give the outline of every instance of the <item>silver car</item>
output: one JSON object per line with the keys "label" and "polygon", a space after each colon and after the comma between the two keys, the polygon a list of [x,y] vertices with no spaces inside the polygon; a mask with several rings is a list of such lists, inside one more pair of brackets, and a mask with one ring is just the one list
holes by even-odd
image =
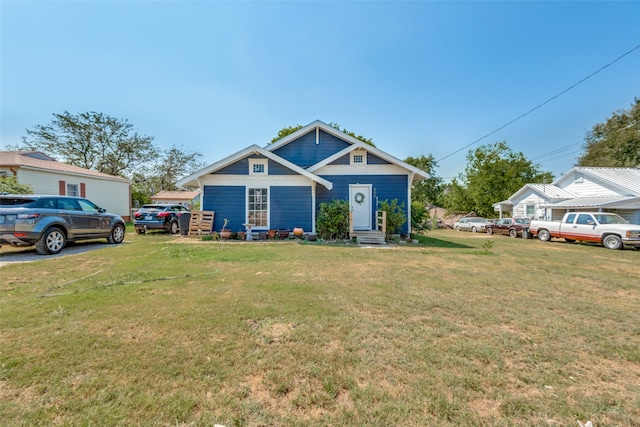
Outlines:
{"label": "silver car", "polygon": [[125,221],[118,215],[110,214],[87,199],[77,197],[65,196],[25,195],[0,195],[0,243],[6,243],[16,246],[35,246],[36,251],[41,254],[55,254],[60,252],[68,242],[100,238],[106,238],[109,243],[118,244],[123,242],[125,234]]}
{"label": "silver car", "polygon": [[465,217],[454,223],[453,228],[458,231],[470,231],[474,233],[477,232],[485,232],[487,225],[493,223],[489,220],[481,217]]}

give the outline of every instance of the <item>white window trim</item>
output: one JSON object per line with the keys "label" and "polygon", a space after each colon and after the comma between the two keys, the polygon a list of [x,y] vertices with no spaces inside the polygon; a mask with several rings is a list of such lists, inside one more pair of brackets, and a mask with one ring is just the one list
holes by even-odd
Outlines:
{"label": "white window trim", "polygon": [[[78,184],[70,183],[66,183],[66,195],[70,195],[76,197],[80,197],[80,187]],[[71,193],[75,193],[76,194],[71,194]]]}
{"label": "white window trim", "polygon": [[[353,166],[366,166],[367,164],[367,151],[365,150],[355,150],[350,153],[350,164]],[[362,162],[355,162],[354,159],[357,156],[362,156]]]}
{"label": "white window trim", "polygon": [[268,230],[270,226],[271,194],[271,187],[266,185],[260,185],[256,183],[255,185],[247,185],[245,189],[246,193],[246,197],[245,212],[247,217],[246,220],[249,221],[249,195],[250,189],[263,189],[263,188],[267,190],[267,207],[266,212],[267,226],[259,226],[257,225],[252,228],[257,231],[264,230]]}
{"label": "white window trim", "polygon": [[[254,175],[261,176],[268,175],[268,159],[262,159],[250,158],[249,161],[249,175]],[[264,172],[254,172],[254,165],[263,165]]]}

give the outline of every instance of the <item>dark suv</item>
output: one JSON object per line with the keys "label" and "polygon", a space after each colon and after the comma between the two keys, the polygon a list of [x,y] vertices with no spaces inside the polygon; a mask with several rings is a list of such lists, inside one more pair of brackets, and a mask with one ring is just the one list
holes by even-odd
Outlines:
{"label": "dark suv", "polygon": [[190,213],[189,209],[179,204],[147,204],[138,209],[134,214],[134,223],[135,229],[138,234],[143,234],[150,230],[163,230],[169,233],[174,234],[178,233],[179,229],[179,220],[180,216],[186,213]]}
{"label": "dark suv", "polygon": [[87,199],[68,196],[24,195],[0,195],[0,241],[16,246],[27,246],[34,245],[39,254],[56,254],[64,248],[67,242],[100,238],[106,238],[109,243],[118,244],[123,242],[125,234],[125,222],[119,215],[110,214]]}

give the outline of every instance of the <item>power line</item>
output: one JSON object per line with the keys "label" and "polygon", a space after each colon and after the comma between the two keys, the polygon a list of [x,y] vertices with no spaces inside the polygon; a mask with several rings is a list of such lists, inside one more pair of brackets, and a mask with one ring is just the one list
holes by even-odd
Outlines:
{"label": "power line", "polygon": [[438,163],[481,141],[503,129],[533,112],[559,97],[589,79],[628,55],[632,53],[636,50],[640,49],[640,45],[638,45],[597,70],[565,89],[559,93],[533,108],[489,133],[436,161]]}

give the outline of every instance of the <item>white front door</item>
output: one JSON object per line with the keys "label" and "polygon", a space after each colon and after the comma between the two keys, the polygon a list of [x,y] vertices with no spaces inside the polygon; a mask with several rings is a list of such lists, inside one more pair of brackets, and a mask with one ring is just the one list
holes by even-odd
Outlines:
{"label": "white front door", "polygon": [[371,185],[354,184],[349,186],[350,208],[353,220],[353,230],[372,230],[372,212]]}

